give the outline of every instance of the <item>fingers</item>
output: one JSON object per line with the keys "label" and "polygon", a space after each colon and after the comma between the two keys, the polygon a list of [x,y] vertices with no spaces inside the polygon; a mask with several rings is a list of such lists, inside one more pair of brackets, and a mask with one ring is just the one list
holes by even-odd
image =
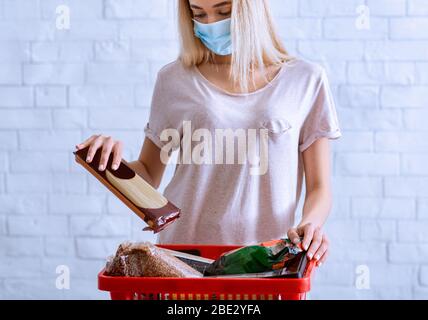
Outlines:
{"label": "fingers", "polygon": [[113,155],[112,168],[113,170],[117,170],[119,167],[121,162],[122,154],[122,148],[123,146],[121,142],[118,142],[114,144],[113,148],[113,152],[114,156]]}
{"label": "fingers", "polygon": [[108,137],[104,139],[102,149],[101,156],[99,164],[99,170],[102,171],[107,167],[107,164],[114,145],[114,142],[112,138],[110,137]]}
{"label": "fingers", "polygon": [[307,256],[309,260],[315,259],[316,263],[318,267],[322,265],[326,260],[328,255],[329,245],[329,241],[327,237],[319,227],[315,227],[310,223],[296,228],[291,228],[288,232],[288,237],[293,243],[298,244],[293,240],[297,239],[297,243],[299,238],[303,235],[302,245],[303,249],[307,252]]}
{"label": "fingers", "polygon": [[121,162],[123,144],[119,141],[114,141],[111,136],[94,135],[81,144],[77,145],[76,148],[84,148],[89,145],[86,162],[90,163],[93,159],[99,148],[102,147],[98,170],[102,171],[106,169],[111,154],[113,151],[113,159],[112,166],[113,170],[117,170]]}
{"label": "fingers", "polygon": [[313,225],[309,223],[310,224],[303,225],[305,226],[299,228],[301,233],[303,233],[303,239],[302,243],[304,250],[308,251],[309,249],[309,247],[314,236],[314,232],[315,232]]}
{"label": "fingers", "polygon": [[320,246],[317,251],[316,251],[314,255],[314,259],[319,263],[321,259],[326,253],[328,251],[329,245],[327,237],[324,234],[322,237],[322,242]]}
{"label": "fingers", "polygon": [[317,263],[317,265],[316,263],[317,267],[319,267],[323,264],[324,264],[329,254],[329,250],[327,250],[320,259]]}
{"label": "fingers", "polygon": [[98,149],[102,146],[103,142],[103,138],[99,135],[93,140],[89,148],[86,161],[89,163],[91,162]]}
{"label": "fingers", "polygon": [[318,228],[317,227],[313,233],[312,241],[308,250],[307,255],[309,259],[312,259],[317,251],[320,247],[322,244],[323,236],[322,231]]}
{"label": "fingers", "polygon": [[298,233],[296,228],[290,228],[287,234],[288,238],[292,241],[293,244],[297,244],[300,243],[300,237]]}
{"label": "fingers", "polygon": [[76,148],[80,150],[81,149],[83,149],[90,145],[92,141],[96,139],[97,137],[98,136],[94,135],[92,136],[80,144],[76,145]]}

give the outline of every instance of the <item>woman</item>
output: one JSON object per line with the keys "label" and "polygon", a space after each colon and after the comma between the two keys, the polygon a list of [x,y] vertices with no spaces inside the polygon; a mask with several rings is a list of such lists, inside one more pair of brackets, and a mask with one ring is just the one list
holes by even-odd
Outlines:
{"label": "woman", "polygon": [[[145,129],[146,136],[139,159],[129,164],[155,188],[159,187],[171,150],[181,149],[173,178],[165,190],[165,197],[182,209],[182,217],[159,234],[158,243],[182,243],[249,244],[288,236],[295,243],[301,241],[310,259],[315,259],[319,267],[327,258],[329,243],[322,229],[331,208],[330,161],[329,140],[341,137],[334,105],[325,72],[321,67],[288,55],[275,31],[268,6],[268,0],[179,0],[179,26],[181,38],[181,53],[177,60],[163,67],[158,74],[153,96],[150,117]],[[76,147],[80,149],[90,145],[88,163],[98,149],[102,148],[100,170],[104,170],[109,156],[113,153],[113,171],[121,161],[123,144],[107,136],[95,135]],[[294,228],[294,217],[305,176],[306,194],[300,223]],[[223,137],[216,134],[222,130],[236,134],[225,147]],[[237,140],[245,142],[239,146],[249,149],[248,155],[243,149],[230,151],[230,146],[236,146]],[[215,156],[212,152],[213,142],[217,142]],[[255,160],[236,163],[237,159]],[[266,151],[254,156],[257,149]],[[226,151],[226,162],[221,152]],[[254,171],[254,163],[260,166]]]}

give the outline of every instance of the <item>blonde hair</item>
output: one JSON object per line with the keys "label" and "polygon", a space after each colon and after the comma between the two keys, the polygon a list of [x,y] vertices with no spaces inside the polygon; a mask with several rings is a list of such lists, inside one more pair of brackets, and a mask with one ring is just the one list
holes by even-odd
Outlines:
{"label": "blonde hair", "polygon": [[[250,77],[254,85],[254,70],[258,69],[262,71],[262,75],[266,75],[264,71],[266,66],[279,65],[292,60],[282,43],[275,29],[268,2],[268,0],[232,0],[232,6],[231,25],[232,41],[234,49],[232,56],[230,75],[236,85],[237,83],[243,92],[248,92],[248,84]],[[187,68],[203,63],[213,61],[214,53],[205,47],[203,43],[194,34],[193,18],[189,0],[178,0],[178,18],[180,38],[180,54],[179,58]]]}

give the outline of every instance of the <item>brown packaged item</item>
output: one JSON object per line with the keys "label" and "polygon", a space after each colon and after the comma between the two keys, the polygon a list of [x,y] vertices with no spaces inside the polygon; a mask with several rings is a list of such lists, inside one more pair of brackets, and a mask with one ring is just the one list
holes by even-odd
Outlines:
{"label": "brown packaged item", "polygon": [[152,230],[156,234],[177,219],[180,215],[180,210],[155,189],[133,170],[129,166],[123,158],[120,165],[116,171],[111,169],[113,159],[113,155],[111,154],[107,164],[107,168],[103,171],[98,171],[102,149],[97,151],[91,163],[87,163],[86,159],[89,147],[74,152],[76,161],[92,174],[112,192],[126,205],[149,225],[143,230]]}
{"label": "brown packaged item", "polygon": [[125,242],[119,246],[115,256],[109,258],[106,267],[106,274],[110,276],[145,277],[169,277],[192,278],[198,278],[203,276],[202,274],[161,248],[159,248],[148,242],[131,244],[130,242]]}
{"label": "brown packaged item", "polygon": [[107,258],[106,268],[106,272],[108,275],[115,276],[124,276],[129,274],[130,273],[129,269],[129,265],[126,253],[129,249],[132,244],[133,243],[127,242],[120,244],[118,248],[115,256],[111,256]]}

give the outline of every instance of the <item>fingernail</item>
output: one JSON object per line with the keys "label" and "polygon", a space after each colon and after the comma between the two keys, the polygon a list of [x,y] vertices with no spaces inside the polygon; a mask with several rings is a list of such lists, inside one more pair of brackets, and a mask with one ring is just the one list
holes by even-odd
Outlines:
{"label": "fingernail", "polygon": [[91,160],[90,157],[87,157],[86,161],[89,162]]}
{"label": "fingernail", "polygon": [[104,166],[102,165],[100,165],[99,168],[100,171],[104,170]]}
{"label": "fingernail", "polygon": [[316,265],[319,267],[323,266],[322,265],[322,262],[320,262]]}
{"label": "fingernail", "polygon": [[308,257],[311,261],[313,256],[312,254],[308,254]]}
{"label": "fingernail", "polygon": [[317,254],[315,257],[315,261],[316,259],[318,261],[320,258],[319,254],[318,256]]}
{"label": "fingernail", "polygon": [[115,163],[112,167],[113,170],[117,170],[118,168],[118,167]]}

